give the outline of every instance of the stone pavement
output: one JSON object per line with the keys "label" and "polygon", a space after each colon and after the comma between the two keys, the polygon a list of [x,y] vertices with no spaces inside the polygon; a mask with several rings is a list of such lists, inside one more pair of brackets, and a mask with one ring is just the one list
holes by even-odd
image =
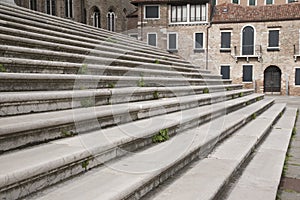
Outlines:
{"label": "stone pavement", "polygon": [[[300,198],[300,118],[299,116],[296,125],[296,129],[297,129],[296,133],[292,138],[290,145],[289,151],[286,158],[286,162],[284,171],[284,175],[282,177],[280,187],[277,195],[277,199],[280,200],[299,200]],[[290,107],[296,107],[300,109],[300,97],[288,96],[277,96],[279,97],[274,97],[276,98],[276,102],[285,102]]]}

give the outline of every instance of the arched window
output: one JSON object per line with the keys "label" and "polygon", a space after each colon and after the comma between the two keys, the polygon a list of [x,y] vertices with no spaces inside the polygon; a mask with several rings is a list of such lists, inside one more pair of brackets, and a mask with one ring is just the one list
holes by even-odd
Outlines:
{"label": "arched window", "polygon": [[107,30],[111,31],[115,31],[115,20],[116,16],[115,18],[115,13],[111,11],[109,13],[108,11],[107,18]]}
{"label": "arched window", "polygon": [[65,0],[65,16],[68,18],[73,18],[73,0]]}
{"label": "arched window", "polygon": [[254,55],[254,48],[255,50],[254,41],[254,36],[255,32],[253,27],[249,26],[247,26],[243,29],[242,34],[242,55]]}
{"label": "arched window", "polygon": [[93,13],[93,26],[97,28],[101,28],[101,20],[100,11],[96,6]]}
{"label": "arched window", "polygon": [[56,0],[46,0],[46,13],[50,15],[56,15]]}

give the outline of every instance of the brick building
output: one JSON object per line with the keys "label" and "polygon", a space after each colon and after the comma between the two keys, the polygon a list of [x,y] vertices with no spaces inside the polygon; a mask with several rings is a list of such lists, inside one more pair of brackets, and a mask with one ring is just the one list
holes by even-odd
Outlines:
{"label": "brick building", "polygon": [[102,28],[113,31],[120,32],[127,32],[128,28],[128,24],[127,15],[135,11],[135,7],[127,0],[15,0],[15,3],[20,6],[41,12],[43,12],[51,15],[55,15],[64,18],[68,18],[73,20],[79,22]]}
{"label": "brick building", "polygon": [[263,93],[300,95],[300,57],[299,53],[300,33],[300,4],[289,0],[222,0],[209,2],[206,0],[186,0],[182,1],[170,0],[134,0],[131,2],[138,6],[138,30],[139,38],[148,42],[148,44],[164,48],[172,52],[177,53],[202,68],[206,68],[221,73],[224,78],[232,79],[234,83],[242,83],[248,88],[253,88],[258,92]]}

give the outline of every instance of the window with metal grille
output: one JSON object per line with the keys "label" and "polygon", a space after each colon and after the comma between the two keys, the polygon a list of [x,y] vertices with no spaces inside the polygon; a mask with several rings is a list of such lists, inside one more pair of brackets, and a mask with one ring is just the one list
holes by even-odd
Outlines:
{"label": "window with metal grille", "polygon": [[253,66],[251,65],[243,65],[243,82],[252,82],[253,70]]}
{"label": "window with metal grille", "polygon": [[269,39],[268,43],[269,41],[269,46],[267,47],[274,47],[272,48],[277,47],[279,47],[279,30],[269,30]]}
{"label": "window with metal grille", "polygon": [[56,15],[56,0],[46,0],[46,13],[50,15]]}
{"label": "window with metal grille", "polygon": [[221,67],[221,71],[222,79],[230,79],[230,66],[226,65],[222,66]]}
{"label": "window with metal grille", "polygon": [[295,85],[300,85],[300,68],[296,68],[295,71]]}
{"label": "window with metal grille", "polygon": [[190,20],[191,22],[206,21],[206,4],[199,4],[195,5],[190,5]]}
{"label": "window with metal grille", "polygon": [[203,39],[203,33],[195,33],[195,44],[194,48],[197,49],[203,49],[204,47],[204,43],[203,45],[204,42],[203,41],[204,37]]}
{"label": "window with metal grille", "polygon": [[159,11],[160,13],[160,9],[158,5],[146,5],[144,8],[145,15],[144,18],[147,19],[156,19],[160,18]]}
{"label": "window with metal grille", "polygon": [[187,22],[187,5],[175,5],[173,6],[172,4],[171,9],[171,22]]}
{"label": "window with metal grille", "polygon": [[148,45],[157,46],[157,34],[155,33],[148,33],[148,37],[147,42],[148,40]]}
{"label": "window with metal grille", "polygon": [[73,0],[65,0],[65,16],[68,18],[73,18]]}
{"label": "window with metal grille", "polygon": [[224,49],[230,49],[231,43],[231,32],[221,32],[221,48]]}
{"label": "window with metal grille", "polygon": [[93,18],[93,26],[97,28],[100,28],[101,26],[101,19],[100,10],[97,8],[94,9]]}

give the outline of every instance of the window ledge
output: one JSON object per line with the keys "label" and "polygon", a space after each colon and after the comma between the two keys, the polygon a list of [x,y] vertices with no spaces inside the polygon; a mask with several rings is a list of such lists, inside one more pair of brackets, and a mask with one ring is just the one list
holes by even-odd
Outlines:
{"label": "window ledge", "polygon": [[220,48],[220,52],[231,52],[231,49],[229,48]]}
{"label": "window ledge", "polygon": [[194,53],[204,53],[205,51],[205,49],[194,49]]}
{"label": "window ledge", "polygon": [[179,51],[176,49],[168,49],[167,51],[170,53],[177,53]]}
{"label": "window ledge", "polygon": [[278,47],[267,47],[267,51],[280,51],[280,48]]}

